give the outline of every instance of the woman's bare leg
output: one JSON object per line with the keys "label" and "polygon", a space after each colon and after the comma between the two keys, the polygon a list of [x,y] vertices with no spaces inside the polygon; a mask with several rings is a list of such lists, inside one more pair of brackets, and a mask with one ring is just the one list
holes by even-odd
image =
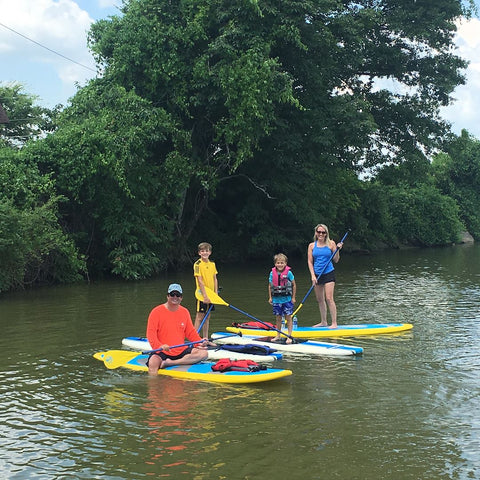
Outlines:
{"label": "woman's bare leg", "polygon": [[325,285],[325,299],[330,313],[331,321],[331,328],[337,328],[337,310],[336,305],[334,299],[334,293],[335,283],[331,282]]}
{"label": "woman's bare leg", "polygon": [[320,327],[327,326],[327,305],[325,299],[325,285],[315,285],[314,289],[319,308],[321,318],[321,322],[313,327]]}

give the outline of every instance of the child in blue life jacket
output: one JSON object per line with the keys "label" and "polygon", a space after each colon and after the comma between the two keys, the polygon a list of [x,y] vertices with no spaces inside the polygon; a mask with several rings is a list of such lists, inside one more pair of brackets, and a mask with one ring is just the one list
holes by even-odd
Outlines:
{"label": "child in blue life jacket", "polygon": [[[287,266],[288,260],[287,256],[282,253],[274,255],[274,266],[269,275],[268,294],[269,292],[269,302],[273,308],[273,313],[276,318],[276,328],[280,331],[282,324],[282,317],[284,317],[287,325],[288,335],[291,336],[292,332],[292,316],[294,309],[296,290],[296,285],[294,276],[289,266]],[[277,341],[282,338],[278,332],[273,341]],[[293,339],[287,338],[286,343],[291,344]]]}

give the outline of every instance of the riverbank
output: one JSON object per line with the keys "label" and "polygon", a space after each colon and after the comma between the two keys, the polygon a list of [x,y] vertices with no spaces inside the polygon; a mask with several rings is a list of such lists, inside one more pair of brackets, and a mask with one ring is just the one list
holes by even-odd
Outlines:
{"label": "riverbank", "polygon": [[[421,248],[432,248],[430,247],[421,247],[409,244],[400,244],[396,246],[389,245],[382,242],[375,243],[370,249],[367,249],[358,244],[353,240],[346,243],[343,249],[344,253],[353,254],[367,255],[390,250],[407,250]],[[469,232],[465,231],[461,232],[459,241],[456,243],[451,244],[453,245],[474,244],[475,240]],[[452,245],[436,245],[435,248],[448,247]]]}

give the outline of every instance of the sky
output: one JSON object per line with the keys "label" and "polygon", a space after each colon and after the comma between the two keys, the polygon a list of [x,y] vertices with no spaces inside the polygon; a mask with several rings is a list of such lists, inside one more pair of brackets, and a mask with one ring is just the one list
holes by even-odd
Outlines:
{"label": "sky", "polygon": [[[66,105],[75,92],[91,78],[96,77],[96,66],[87,46],[87,33],[92,22],[118,14],[122,0],[0,0],[0,84],[4,86],[14,83],[22,83],[25,93],[37,96],[37,104],[51,108],[58,104]],[[455,102],[450,106],[441,110],[442,116],[452,124],[452,130],[458,135],[463,128],[480,140],[480,23],[480,18],[474,18],[459,24],[455,42],[457,49],[456,53],[471,63],[464,73],[467,80],[466,85],[457,87],[453,95]]]}

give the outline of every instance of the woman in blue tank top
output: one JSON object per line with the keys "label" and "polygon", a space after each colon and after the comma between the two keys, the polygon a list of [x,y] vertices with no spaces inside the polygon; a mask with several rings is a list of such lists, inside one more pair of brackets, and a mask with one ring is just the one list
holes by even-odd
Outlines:
{"label": "woman in blue tank top", "polygon": [[[323,224],[319,224],[315,227],[314,240],[308,247],[308,265],[311,275],[312,282],[315,286],[314,289],[320,312],[321,322],[313,327],[324,327],[328,326],[327,319],[327,306],[330,313],[331,321],[331,328],[337,328],[337,314],[336,305],[334,299],[335,275],[334,267],[332,262],[337,263],[340,258],[339,250],[344,246],[341,242],[337,244],[329,238],[329,232],[327,226]],[[332,259],[330,258],[338,246],[338,251]]]}

